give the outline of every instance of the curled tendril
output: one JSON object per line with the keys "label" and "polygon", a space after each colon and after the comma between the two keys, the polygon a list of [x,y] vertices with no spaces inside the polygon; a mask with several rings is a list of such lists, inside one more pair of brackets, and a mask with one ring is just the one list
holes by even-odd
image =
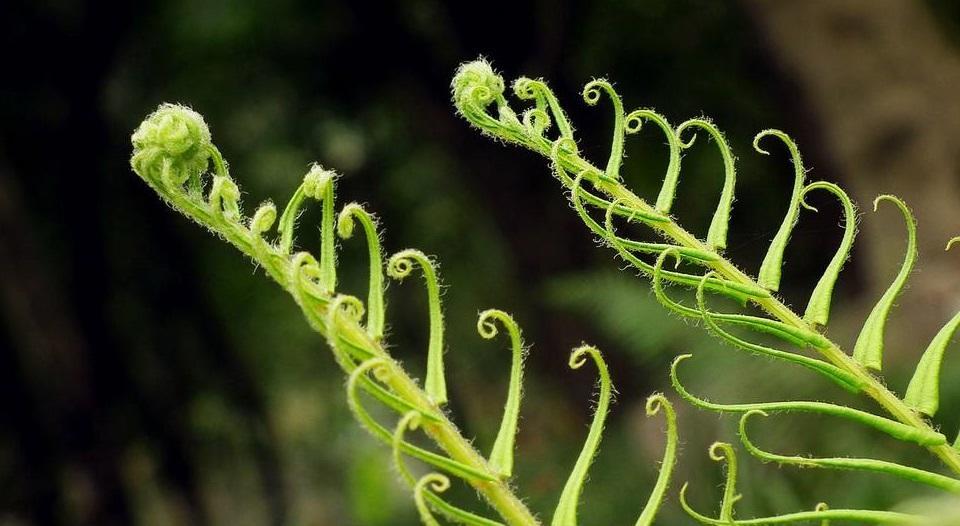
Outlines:
{"label": "curled tendril", "polygon": [[518,98],[526,100],[535,100],[538,108],[548,112],[556,124],[561,138],[573,141],[573,130],[564,112],[560,106],[553,92],[542,79],[530,79],[525,77],[521,77],[516,80],[513,85],[514,93]]}
{"label": "curled tendril", "polygon": [[794,168],[794,184],[788,208],[782,223],[771,243],[761,265],[757,278],[759,285],[774,291],[779,291],[784,253],[792,231],[798,219],[801,201],[803,196],[806,173],[800,153],[794,141],[785,133],[779,130],[768,129],[762,131],[756,135],[753,141],[753,146],[756,151],[767,156],[770,152],[762,148],[759,141],[768,136],[779,138],[788,148]]}
{"label": "curled tendril", "polygon": [[208,199],[208,203],[211,209],[216,216],[235,222],[239,220],[241,216],[239,206],[240,192],[238,187],[234,181],[228,176],[219,175],[214,177]]}
{"label": "curled tendril", "polygon": [[[574,185],[572,201],[577,212],[585,224],[608,244],[614,247],[623,259],[651,277],[662,278],[675,283],[692,288],[700,281],[700,276],[660,269],[636,257],[631,251],[662,254],[669,252],[679,258],[683,257],[698,263],[713,261],[714,254],[702,250],[671,245],[638,242],[617,236],[613,224],[612,217],[618,203],[615,199],[607,208],[604,226],[601,226],[588,215],[579,198],[579,176]],[[707,285],[712,291],[729,297],[743,304],[752,299],[765,297],[769,294],[762,289],[746,286],[728,281],[711,278]]]}
{"label": "curled tendril", "polygon": [[701,128],[708,132],[717,144],[724,164],[724,183],[720,199],[709,228],[707,236],[707,244],[718,251],[726,248],[727,234],[730,214],[734,198],[734,190],[736,179],[735,159],[723,134],[712,122],[704,118],[694,118],[679,125],[676,131],[681,148],[687,149],[693,146],[697,135],[693,134],[688,142],[682,141],[682,133],[689,128]]}
{"label": "curled tendril", "polygon": [[[379,371],[378,377],[390,377],[393,364],[385,357],[376,357],[365,361],[355,368],[348,378],[347,387],[348,404],[355,417],[370,434],[388,445],[393,445],[393,434],[376,421],[362,405],[357,390],[362,377],[373,371]],[[403,453],[466,480],[479,481],[492,481],[497,480],[483,471],[441,455],[418,447],[403,441],[399,447]]]}
{"label": "curled tendril", "polygon": [[[767,320],[760,318],[714,313],[708,310],[705,303],[705,292],[704,285],[710,274],[708,272],[697,289],[698,315],[703,319],[710,330],[726,341],[734,346],[752,353],[766,356],[806,367],[828,378],[849,391],[858,392],[863,388],[864,381],[851,373],[824,361],[799,354],[776,349],[750,342],[732,334],[721,327],[717,320],[731,322],[764,333],[772,335],[804,348],[812,338],[809,334],[799,332],[795,329],[787,326],[769,325]],[[664,295],[662,301],[677,304]],[[655,292],[659,285],[655,283]],[[679,308],[689,309],[680,305]]]}
{"label": "curled tendril", "polygon": [[300,305],[306,309],[306,299],[327,303],[330,298],[317,286],[316,281],[320,275],[320,267],[315,258],[308,252],[302,251],[292,256],[288,269],[287,281],[289,282],[295,298]]}
{"label": "curled tendril", "polygon": [[383,266],[380,237],[375,218],[357,203],[350,203],[343,208],[338,217],[337,224],[337,234],[343,239],[350,239],[353,234],[355,221],[359,221],[363,227],[367,243],[369,264],[369,278],[367,308],[369,312],[367,322],[367,330],[371,337],[378,341],[382,340],[384,334],[385,316]]}
{"label": "curled tendril", "polygon": [[908,237],[904,260],[899,272],[890,286],[884,293],[873,309],[865,322],[854,347],[853,356],[860,363],[866,367],[878,371],[882,369],[882,358],[884,343],[884,334],[886,321],[896,298],[902,290],[912,270],[917,257],[916,228],[916,223],[913,215],[905,203],[897,197],[889,195],[881,195],[875,199],[874,206],[875,212],[880,202],[887,201],[894,203],[900,210],[905,220]]}
{"label": "curled tendril", "polygon": [[416,485],[416,479],[410,471],[403,458],[401,445],[406,441],[404,437],[407,430],[411,431],[416,430],[420,426],[421,420],[420,413],[416,410],[405,413],[398,422],[392,436],[392,444],[393,458],[395,467],[402,479],[412,486]]}
{"label": "curled tendril", "polygon": [[747,422],[754,416],[768,416],[766,412],[759,410],[750,410],[743,414],[740,420],[739,431],[741,441],[749,453],[765,462],[774,462],[802,467],[863,471],[888,474],[903,479],[933,487],[953,493],[960,493],[960,480],[936,473],[877,459],[861,458],[829,458],[781,455],[763,450],[756,446],[749,437],[747,430]]}
{"label": "curled tendril", "polygon": [[676,420],[676,415],[672,405],[667,398],[658,392],[648,398],[645,405],[646,416],[653,416],[660,413],[662,408],[667,425],[665,450],[656,482],[646,504],[634,526],[651,526],[663,500],[676,463],[677,449],[679,438]]}
{"label": "curled tendril", "polygon": [[805,202],[806,195],[810,192],[821,188],[837,197],[843,207],[844,215],[844,233],[837,250],[811,294],[803,319],[809,323],[824,326],[828,323],[834,286],[845,263],[849,258],[850,253],[857,231],[856,227],[857,215],[856,208],[849,196],[837,185],[823,181],[818,181],[808,185],[804,188],[801,200],[801,205],[814,211],[818,211]]}
{"label": "curled tendril", "polygon": [[387,265],[387,274],[396,279],[401,280],[410,275],[415,264],[421,267],[426,284],[429,310],[430,328],[425,386],[425,390],[435,403],[441,405],[447,402],[447,392],[444,371],[443,353],[444,339],[444,326],[438,278],[433,262],[424,254],[418,250],[412,249],[406,249],[391,256]]}
{"label": "curled tendril", "polygon": [[173,104],[163,104],[143,121],[132,136],[134,151],[131,161],[132,168],[139,176],[149,183],[166,187],[170,191],[181,191],[184,184],[189,182],[191,190],[199,192],[201,175],[207,168],[214,149],[209,128],[200,114],[185,106]]}
{"label": "curled tendril", "polygon": [[669,160],[663,183],[655,205],[656,210],[665,214],[670,212],[675,195],[680,171],[680,142],[675,130],[663,116],[651,109],[639,109],[630,113],[625,117],[624,128],[625,133],[631,134],[640,132],[644,119],[654,122],[661,130],[665,136],[669,150]]}
{"label": "curled tendril", "polygon": [[[753,330],[775,336],[799,347],[816,346],[823,346],[822,336],[817,334],[799,329],[771,319],[745,315],[718,313],[692,308],[675,301],[666,294],[662,283],[665,272],[663,266],[667,258],[673,256],[679,265],[680,260],[678,252],[672,249],[667,249],[660,254],[654,267],[652,283],[655,295],[662,305],[668,309],[682,316],[706,319],[707,316],[728,323],[749,328]],[[694,277],[697,281],[697,289],[706,289],[711,279],[715,279],[712,271],[702,276]],[[724,285],[728,282],[724,281],[719,284]]]}
{"label": "curled tendril", "polygon": [[560,164],[559,158],[555,155],[553,164],[555,176],[566,184],[571,191],[570,198],[572,203],[577,209],[585,223],[592,230],[600,236],[604,235],[603,230],[595,221],[586,219],[590,216],[583,208],[582,201],[598,208],[613,208],[613,213],[634,220],[638,220],[652,226],[669,221],[669,217],[653,212],[631,208],[618,201],[614,202],[608,201],[584,189],[581,182],[585,180],[591,181],[602,174],[587,170],[581,172],[574,178],[570,178]]}
{"label": "curled tendril", "polygon": [[499,321],[507,329],[510,338],[512,355],[510,377],[507,397],[500,427],[489,457],[489,463],[494,470],[507,478],[512,475],[514,459],[515,439],[517,431],[522,393],[522,382],[524,351],[521,333],[518,325],[510,315],[502,311],[494,309],[489,309],[480,313],[477,324],[478,333],[485,339],[493,339],[498,333],[497,326],[494,321]]}
{"label": "curled tendril", "polygon": [[714,403],[693,395],[683,386],[678,377],[677,370],[680,363],[693,355],[687,354],[678,356],[672,363],[670,376],[674,388],[679,395],[694,406],[711,411],[741,413],[753,410],[760,410],[771,413],[780,412],[803,412],[820,414],[842,418],[873,428],[900,440],[912,442],[922,446],[936,446],[946,443],[945,435],[929,430],[923,430],[893,420],[845,406],[813,401],[791,401],[731,404]]}
{"label": "curled tendril", "polygon": [[319,201],[323,199],[326,189],[326,185],[331,184],[335,175],[334,173],[322,169],[315,165],[305,176],[303,181],[290,199],[281,216],[278,226],[280,236],[279,249],[284,254],[289,254],[293,246],[295,223],[300,213],[305,199],[311,198]]}
{"label": "curled tendril", "polygon": [[258,208],[250,220],[249,227],[252,234],[262,239],[263,233],[269,231],[275,222],[277,217],[277,210],[274,204],[270,202],[266,202]]}
{"label": "curled tendril", "polygon": [[522,121],[524,126],[530,135],[543,138],[544,134],[551,124],[551,120],[549,114],[541,108],[531,108],[524,111],[522,117]]}
{"label": "curled tendril", "polygon": [[708,454],[711,460],[726,463],[726,480],[724,486],[724,494],[722,498],[720,516],[721,520],[729,521],[732,524],[734,520],[734,508],[737,501],[741,500],[742,495],[738,494],[736,490],[738,473],[738,465],[737,456],[730,443],[716,442],[708,448]]}
{"label": "curled tendril", "polygon": [[801,523],[820,520],[823,526],[830,520],[849,521],[855,521],[859,523],[882,524],[889,524],[901,526],[928,524],[923,522],[924,518],[919,516],[896,512],[858,509],[830,509],[822,508],[819,504],[815,510],[811,511],[796,512],[773,516],[748,519],[738,519],[735,523],[717,518],[708,517],[697,511],[687,502],[686,493],[688,485],[684,484],[680,492],[680,503],[683,510],[695,520],[702,524],[721,526],[729,526],[733,524],[747,526]]}
{"label": "curled tendril", "polygon": [[609,97],[613,106],[614,116],[614,127],[612,137],[610,154],[605,171],[607,177],[614,180],[620,180],[619,172],[623,157],[624,141],[625,132],[624,127],[625,116],[622,101],[614,88],[607,80],[598,79],[590,82],[585,86],[582,93],[584,101],[590,105],[595,105],[600,101],[602,91]]}
{"label": "curled tendril", "polygon": [[430,509],[431,507],[454,522],[468,526],[504,526],[503,524],[474,514],[454,506],[441,499],[437,494],[447,491],[450,486],[450,478],[438,473],[432,473],[426,475],[414,484],[414,498],[421,520],[427,526],[439,526]]}
{"label": "curled tendril", "polygon": [[[630,251],[652,254],[659,254],[665,250],[674,250],[680,256],[689,260],[703,263],[716,261],[719,257],[716,253],[700,249],[660,243],[639,242],[617,236],[613,227],[613,215],[618,205],[622,205],[622,201],[618,198],[613,200],[607,208],[605,216],[605,222],[602,236],[610,242],[619,252]],[[634,216],[627,217],[628,222],[633,220]]]}
{"label": "curled tendril", "polygon": [[275,205],[269,201],[260,205],[249,221],[249,229],[254,239],[253,249],[259,260],[264,260],[271,259],[273,255],[270,249],[270,244],[263,238],[263,234],[271,229],[277,218],[277,211]]}
{"label": "curled tendril", "polygon": [[[346,373],[351,374],[357,367],[354,357],[373,357],[370,351],[355,343],[351,338],[344,336],[335,320],[338,314],[345,313],[350,319],[359,320],[363,313],[357,313],[356,306],[348,306],[360,300],[344,295],[340,295],[332,300],[328,308],[325,323],[328,343],[332,350],[337,362]],[[423,410],[364,375],[359,378],[360,386],[367,392],[386,406],[402,415],[414,411],[433,424],[441,421],[441,417],[430,411]],[[388,374],[380,378],[385,381],[389,379]],[[387,372],[386,367],[380,367],[380,372]]]}
{"label": "curled tendril", "polygon": [[433,492],[443,492],[450,488],[450,481],[448,477],[438,473],[431,473],[426,475],[416,482],[414,489],[414,496],[416,505],[421,519],[426,526],[440,526],[439,522],[434,518],[426,501],[425,495],[428,491],[428,487]]}
{"label": "curled tendril", "polygon": [[552,526],[577,526],[577,509],[581,492],[591,464],[601,441],[602,434],[612,395],[612,385],[607,366],[599,350],[593,346],[583,345],[573,350],[569,358],[568,364],[571,369],[580,369],[586,362],[588,356],[592,359],[597,367],[600,380],[600,390],[598,402],[588,434],[580,454],[562,492],[551,523]]}
{"label": "curled tendril", "polygon": [[737,455],[730,444],[719,442],[712,445],[709,450],[709,456],[713,460],[727,464],[723,498],[719,517],[715,518],[707,516],[695,510],[687,501],[686,495],[688,484],[684,484],[680,491],[680,503],[683,510],[699,523],[719,526],[742,525],[765,525],[798,523],[810,521],[821,521],[821,526],[828,526],[830,520],[855,521],[863,523],[904,525],[909,524],[923,524],[919,516],[895,512],[858,509],[829,509],[825,503],[818,503],[813,511],[796,512],[766,517],[746,519],[734,519],[734,504],[743,497],[736,493],[737,470]]}
{"label": "curled tendril", "polygon": [[366,346],[353,335],[339,330],[338,318],[343,315],[353,323],[359,325],[363,318],[365,311],[362,301],[354,296],[343,294],[338,294],[331,301],[328,307],[326,323],[328,330],[328,338],[336,338],[336,342],[331,342],[331,347],[343,346],[350,355],[360,360],[365,360],[374,356]]}

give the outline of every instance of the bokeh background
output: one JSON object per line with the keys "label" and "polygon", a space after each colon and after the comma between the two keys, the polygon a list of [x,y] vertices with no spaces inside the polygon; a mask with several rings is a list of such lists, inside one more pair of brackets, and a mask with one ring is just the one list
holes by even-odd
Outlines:
{"label": "bokeh background", "polygon": [[[416,525],[411,497],[389,468],[389,452],[354,424],[344,403],[343,380],[321,338],[310,332],[292,301],[235,251],[165,207],[128,168],[130,132],[162,101],[186,103],[205,115],[250,208],[263,199],[285,202],[313,160],[342,172],[339,198],[367,203],[382,219],[388,251],[415,246],[442,260],[449,347],[447,359],[455,419],[484,450],[492,444],[506,387],[508,357],[504,341],[486,342],[474,333],[477,310],[495,306],[515,313],[531,346],[518,456],[517,491],[547,518],[585,436],[594,394],[594,375],[566,369],[567,350],[585,340],[603,348],[619,392],[580,512],[585,524],[632,524],[650,489],[663,446],[662,420],[644,416],[642,402],[653,391],[670,392],[667,364],[678,352],[696,353],[682,371],[690,389],[724,402],[813,397],[872,408],[807,373],[743,356],[659,308],[648,286],[587,235],[540,157],[481,137],[454,114],[447,86],[458,63],[485,55],[510,79],[522,74],[548,78],[577,125],[581,147],[600,163],[606,158],[610,110],[585,106],[578,95],[583,84],[600,75],[614,80],[628,108],[655,107],[673,122],[708,114],[725,130],[740,163],[729,255],[744,268],[756,269],[787,203],[793,173],[781,146],[762,157],[749,146],[755,132],[773,126],[794,134],[813,177],[842,183],[865,209],[854,258],[842,274],[829,333],[849,349],[865,314],[895,273],[904,247],[902,219],[889,207],[870,213],[869,202],[879,193],[898,193],[912,204],[920,222],[920,267],[888,327],[887,382],[901,392],[925,343],[960,303],[960,260],[942,245],[960,230],[960,4],[946,0],[691,1],[375,2],[250,1],[13,2],[0,6],[3,59],[0,108],[0,525]],[[859,504],[887,508],[925,492],[880,477],[777,469],[745,457],[742,462],[742,515]],[[926,453],[843,423],[800,417],[765,421],[759,440],[775,450],[879,455],[937,468]],[[676,488],[689,479],[693,504],[715,513],[722,470],[705,455],[713,440],[736,441],[734,420],[681,407],[682,458],[660,523],[690,524],[676,504]],[[837,244],[839,207],[824,198],[819,215],[805,212],[787,254],[783,297],[799,309]],[[704,232],[720,188],[722,164],[706,140],[685,157],[676,215],[695,232]],[[389,287],[391,348],[413,372],[423,371],[427,310],[420,285],[414,281]],[[639,195],[655,196],[667,160],[660,135],[651,127],[627,143],[626,176]],[[950,352],[946,364],[940,425],[952,439],[960,420],[960,366]],[[363,294],[366,264],[359,241],[344,243],[341,259],[345,290]],[[301,222],[302,245],[316,249],[316,214]],[[450,498],[476,508],[475,497],[461,488]]]}

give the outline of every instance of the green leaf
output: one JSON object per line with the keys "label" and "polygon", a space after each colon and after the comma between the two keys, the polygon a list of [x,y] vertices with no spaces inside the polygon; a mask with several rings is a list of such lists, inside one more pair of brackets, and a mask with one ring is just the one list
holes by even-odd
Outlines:
{"label": "green leaf", "polygon": [[862,328],[855,345],[853,355],[855,359],[865,367],[879,371],[882,367],[882,360],[885,325],[894,301],[903,288],[914,265],[917,255],[916,232],[916,225],[915,220],[911,212],[904,202],[895,196],[887,195],[881,195],[874,202],[875,212],[880,201],[890,201],[898,207],[904,216],[908,237],[905,257],[901,268],[893,282],[874,307]]}
{"label": "green leaf", "polygon": [[587,438],[579,456],[562,492],[551,523],[552,526],[577,526],[577,511],[580,495],[591,464],[599,446],[612,395],[612,385],[607,366],[598,349],[589,345],[584,345],[575,349],[570,355],[569,366],[573,369],[578,369],[586,363],[585,355],[589,355],[597,366],[600,380],[600,391],[597,405]]}
{"label": "green leaf", "polygon": [[679,139],[674,129],[664,117],[652,109],[639,109],[627,114],[625,121],[625,133],[630,134],[639,132],[645,119],[654,122],[661,130],[665,136],[669,150],[669,160],[664,179],[655,206],[656,210],[665,214],[669,213],[674,200],[680,172],[680,146]]}
{"label": "green leaf", "polygon": [[651,526],[663,500],[676,463],[677,451],[679,439],[677,428],[676,414],[671,403],[659,392],[647,398],[645,409],[648,416],[657,415],[662,407],[664,412],[667,426],[666,437],[666,444],[657,479],[646,504],[634,526]]}
{"label": "green leaf", "polygon": [[415,249],[407,249],[397,253],[390,257],[387,267],[387,272],[392,278],[401,280],[408,276],[412,271],[414,264],[419,265],[423,273],[427,290],[430,328],[427,363],[427,370],[424,388],[427,393],[436,404],[441,405],[447,403],[447,391],[444,370],[443,354],[444,350],[444,324],[437,273],[432,260],[420,251]]}
{"label": "green leaf", "polygon": [[[856,223],[857,217],[856,208],[846,193],[841,188],[834,184],[822,181],[818,181],[807,185],[802,192],[804,197],[811,191],[818,189],[823,189],[835,195],[840,201],[844,210],[844,233],[840,244],[834,255],[811,294],[803,319],[809,323],[823,326],[827,324],[829,318],[834,286],[845,263],[848,259],[856,233]],[[802,205],[809,209],[817,210],[801,201]]]}
{"label": "green leaf", "polygon": [[494,320],[500,321],[508,331],[511,343],[512,356],[510,377],[507,397],[500,427],[489,457],[489,462],[493,470],[502,475],[508,477],[512,475],[514,458],[515,438],[517,432],[522,394],[522,382],[524,351],[520,328],[510,315],[502,311],[494,309],[488,309],[480,314],[477,324],[478,334],[487,339],[494,338],[498,333]]}
{"label": "green leaf", "polygon": [[929,416],[934,416],[939,406],[939,395],[940,375],[942,360],[946,349],[960,325],[960,313],[957,313],[948,323],[944,325],[932,340],[920,360],[904,396],[904,402],[918,411]]}
{"label": "green leaf", "polygon": [[768,151],[761,148],[758,143],[765,137],[770,136],[779,138],[788,147],[794,168],[794,184],[788,208],[780,228],[773,239],[761,265],[758,275],[758,283],[762,286],[773,291],[779,290],[782,270],[784,253],[792,231],[798,219],[806,173],[800,153],[794,141],[785,133],[779,130],[770,129],[762,131],[755,136],[753,143],[755,150],[765,155],[769,155]]}
{"label": "green leaf", "polygon": [[338,217],[337,224],[338,235],[343,239],[348,239],[352,237],[354,229],[354,220],[359,221],[363,227],[368,247],[369,261],[369,278],[367,308],[367,330],[371,337],[378,341],[383,340],[385,321],[385,311],[383,273],[384,272],[379,234],[375,218],[358,203],[350,203],[343,208]]}
{"label": "green leaf", "polygon": [[727,236],[730,214],[734,198],[734,190],[736,179],[735,159],[721,131],[709,120],[702,118],[694,118],[683,123],[678,126],[676,133],[680,139],[680,144],[683,149],[689,149],[694,143],[697,135],[693,134],[688,142],[682,142],[682,133],[689,128],[700,128],[706,130],[716,142],[724,164],[724,183],[719,202],[709,228],[706,240],[708,245],[715,250],[721,250],[726,248]]}
{"label": "green leaf", "polygon": [[606,93],[612,102],[614,113],[614,127],[609,158],[605,171],[606,176],[614,180],[620,180],[619,172],[623,157],[625,128],[623,123],[625,119],[623,105],[620,97],[610,83],[602,79],[597,79],[586,84],[582,93],[584,101],[590,105],[595,105],[600,101],[601,91]]}

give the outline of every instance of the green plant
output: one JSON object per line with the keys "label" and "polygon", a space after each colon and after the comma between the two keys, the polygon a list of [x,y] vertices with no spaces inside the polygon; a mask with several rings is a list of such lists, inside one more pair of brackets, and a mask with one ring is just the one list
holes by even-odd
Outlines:
{"label": "green plant", "polygon": [[[436,266],[432,259],[412,248],[395,253],[384,265],[381,253],[381,241],[375,218],[360,205],[352,202],[335,215],[335,173],[314,164],[281,213],[270,201],[260,205],[249,219],[244,215],[240,201],[241,194],[201,115],[185,107],[166,104],[145,119],[133,135],[132,169],[172,207],[216,234],[248,256],[294,298],[311,327],[325,337],[337,363],[347,375],[347,401],[357,420],[374,436],[392,447],[397,471],[412,489],[419,514],[426,524],[438,524],[432,513],[436,511],[457,523],[476,525],[500,524],[447,503],[438,495],[450,486],[449,474],[466,481],[509,525],[535,525],[540,523],[510,487],[516,430],[520,410],[524,348],[519,327],[509,314],[493,309],[481,312],[476,326],[482,338],[495,338],[501,324],[509,335],[512,359],[508,393],[501,426],[489,457],[484,457],[458,430],[443,411],[447,398],[443,359],[445,349],[443,317]],[[426,377],[422,388],[389,354],[384,343],[385,322],[384,273],[395,279],[407,278],[419,266],[425,279],[429,308],[429,340]],[[576,370],[590,361],[598,368],[600,387],[599,402],[583,449],[563,490],[551,523],[555,526],[574,526],[577,522],[577,508],[587,472],[600,441],[612,391],[607,365],[597,348],[585,344],[572,351],[568,365]],[[366,302],[338,291],[336,238],[351,239],[358,221],[364,231],[369,255],[369,288]],[[678,439],[673,408],[661,393],[648,397],[646,408],[648,416],[664,412],[667,426],[665,453],[654,488],[636,524],[651,525],[664,495],[674,465]],[[295,222],[309,199],[322,202],[321,243],[319,259],[306,252],[295,252]],[[361,390],[401,416],[391,429],[378,422],[364,407]],[[405,457],[413,457],[446,474],[436,472],[417,478],[405,464]],[[407,440],[406,433],[420,429],[443,453],[419,447]],[[276,224],[277,239],[265,238]]]}
{"label": "green plant", "polygon": [[[790,136],[778,130],[765,130],[756,135],[752,145],[761,154],[769,153],[759,145],[768,136],[785,144],[793,161],[794,181],[789,207],[754,279],[723,256],[736,179],[734,156],[721,131],[707,119],[695,117],[675,127],[650,108],[626,112],[620,97],[607,80],[592,80],[583,89],[583,101],[594,106],[606,95],[612,105],[614,122],[610,155],[602,170],[581,156],[570,121],[555,96],[542,80],[519,77],[512,86],[515,97],[533,104],[521,113],[510,108],[503,79],[484,59],[462,65],[452,82],[454,104],[462,117],[488,136],[532,150],[549,159],[554,176],[563,184],[576,211],[586,226],[623,259],[651,278],[655,295],[664,306],[681,316],[701,320],[710,331],[739,349],[808,368],[847,390],[875,400],[890,418],[835,404],[810,401],[794,401],[754,404],[716,404],[691,395],[679,380],[677,366],[690,355],[677,357],[670,372],[674,387],[689,403],[704,409],[741,414],[739,432],[744,448],[762,461],[805,467],[867,471],[892,475],[952,493],[960,493],[960,438],[951,445],[930,420],[938,410],[940,369],[945,349],[960,324],[960,313],[950,320],[927,347],[902,398],[894,394],[875,373],[881,371],[886,320],[912,269],[917,254],[915,220],[903,201],[889,194],[878,197],[873,208],[886,201],[895,205],[905,218],[908,248],[898,275],[870,313],[850,355],[826,335],[834,286],[853,245],[857,218],[856,208],[842,188],[825,181],[809,183],[799,151]],[[897,439],[924,447],[941,460],[950,473],[946,475],[896,463],[866,458],[817,458],[776,454],[759,448],[748,433],[749,423],[772,412],[806,412],[838,417],[877,429]],[[814,289],[803,316],[793,311],[774,295],[779,289],[784,252],[802,207],[816,211],[804,201],[808,193],[820,189],[838,198],[844,210],[843,240]],[[681,226],[670,214],[680,174],[681,152],[693,146],[697,130],[706,132],[717,145],[726,173],[719,201],[704,242]],[[728,462],[726,485],[719,518],[710,518],[692,509],[685,500],[686,484],[681,492],[681,504],[692,517],[707,524],[758,524],[830,519],[897,523],[924,520],[915,515],[860,509],[831,509],[821,503],[814,511],[735,521],[737,464],[735,451],[729,444],[717,443],[710,450],[711,459]],[[620,174],[625,136],[636,133],[647,120],[663,131],[669,151],[669,161],[661,191],[652,205],[625,187]],[[615,220],[646,225],[662,236],[667,243],[639,242],[617,234]],[[764,316],[717,311],[707,305],[708,293],[760,309]],[[695,306],[671,299],[665,288],[668,283],[695,290]],[[753,332],[792,346],[797,351],[786,351],[758,342],[743,333]],[[676,261],[673,271],[664,267],[670,257]],[[600,211],[602,219],[593,216],[588,208]],[[959,239],[949,240],[947,250]]]}

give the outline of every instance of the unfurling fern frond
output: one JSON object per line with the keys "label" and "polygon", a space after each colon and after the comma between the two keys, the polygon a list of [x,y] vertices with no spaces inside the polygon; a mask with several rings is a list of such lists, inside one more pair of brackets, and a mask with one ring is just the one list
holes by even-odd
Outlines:
{"label": "unfurling fern frond", "polygon": [[[278,218],[277,206],[263,203],[250,218],[245,217],[240,202],[241,191],[231,177],[201,115],[183,106],[165,104],[147,118],[133,135],[132,169],[169,205],[226,240],[249,257],[294,298],[310,326],[326,339],[337,363],[347,375],[346,398],[354,417],[371,435],[392,447],[397,471],[412,491],[418,512],[426,525],[440,524],[434,514],[460,524],[488,526],[502,524],[451,505],[440,496],[455,477],[467,483],[479,493],[508,526],[534,526],[540,524],[507,481],[512,472],[522,389],[523,345],[519,327],[508,314],[494,309],[482,312],[477,327],[483,338],[494,338],[499,322],[509,333],[512,356],[508,391],[502,422],[489,458],[484,457],[447,417],[442,408],[448,398],[443,361],[445,347],[438,275],[433,259],[411,248],[395,254],[384,264],[379,230],[373,216],[355,202],[335,213],[336,174],[317,165],[312,166]],[[389,355],[383,342],[385,322],[384,273],[395,279],[407,278],[417,266],[423,272],[428,300],[429,335],[426,382],[423,388]],[[574,526],[580,493],[600,438],[611,392],[610,376],[597,349],[586,346],[575,349],[569,366],[579,368],[590,355],[600,370],[601,396],[592,427],[554,516],[554,525]],[[369,255],[369,288],[366,302],[338,290],[336,238],[351,239],[357,221],[363,228]],[[519,96],[536,101],[537,107],[519,118],[506,113],[500,116],[518,131],[517,137],[542,133],[550,122],[549,113],[565,137],[573,134],[565,120],[555,120],[560,108],[544,84],[531,81],[517,86]],[[677,433],[673,409],[663,395],[653,395],[647,405],[648,416],[663,412],[667,421],[667,445],[657,481],[637,524],[650,525],[660,505],[676,458]],[[320,256],[295,251],[297,217],[312,200],[322,205]],[[493,85],[470,84],[471,97],[492,102],[503,91],[494,78],[479,70],[476,81],[494,81]],[[368,396],[399,415],[397,423],[388,426],[379,422],[363,404]],[[404,462],[409,456],[436,470],[418,479]],[[420,430],[438,449],[425,449],[408,441],[406,434]],[[276,223],[277,238],[269,236]]]}
{"label": "unfurling fern frond", "polygon": [[[683,356],[674,363],[672,383],[684,399],[703,409],[741,413],[741,442],[760,460],[835,469],[859,469],[889,473],[956,493],[960,486],[960,436],[953,447],[926,417],[935,415],[939,402],[939,375],[945,350],[960,324],[960,313],[949,322],[928,346],[903,398],[894,393],[870,371],[881,371],[885,326],[894,302],[908,278],[917,255],[915,221],[907,205],[894,196],[880,196],[873,206],[888,200],[901,210],[907,227],[907,247],[902,268],[866,320],[851,354],[822,332],[828,322],[834,287],[853,246],[857,221],[856,207],[841,187],[826,181],[807,183],[805,167],[795,142],[781,130],[761,130],[752,143],[758,153],[767,154],[760,142],[775,137],[787,147],[793,164],[793,186],[786,212],[754,279],[723,256],[736,181],[735,157],[721,130],[705,118],[693,118],[673,128],[663,116],[647,108],[630,112],[609,82],[592,80],[584,90],[584,101],[594,106],[602,94],[612,102],[614,116],[611,154],[603,169],[582,157],[568,117],[545,82],[519,78],[514,88],[536,85],[536,97],[518,89],[519,99],[536,101],[534,107],[523,112],[537,112],[537,127],[522,124],[505,96],[504,79],[484,60],[462,64],[452,82],[453,103],[461,115],[484,134],[535,151],[548,160],[553,174],[564,186],[575,211],[588,229],[632,266],[651,278],[656,298],[673,313],[703,321],[708,330],[739,349],[805,367],[844,388],[875,400],[888,413],[886,417],[823,402],[796,401],[749,404],[715,404],[691,395],[677,379],[676,368]],[[758,448],[746,433],[747,420],[760,413],[807,411],[845,419],[880,430],[893,438],[922,446],[941,460],[950,474],[937,474],[890,462],[868,459],[823,459],[777,455]],[[843,210],[843,238],[812,292],[804,315],[797,314],[775,296],[780,286],[784,253],[803,209],[816,210],[805,202],[809,192],[827,191],[839,200]],[[724,182],[714,216],[702,241],[669,215],[681,172],[681,151],[693,147],[697,131],[704,131],[717,146],[722,161]],[[654,121],[666,137],[669,159],[661,189],[653,206],[624,185],[621,170],[624,135],[637,132],[644,121]],[[737,520],[735,524],[761,524],[834,519],[873,522],[902,522],[911,518],[886,512],[829,509],[825,505],[814,511],[763,519]],[[727,444],[719,444],[710,450],[712,458],[728,460],[731,473],[719,520],[695,513],[684,501],[684,507],[699,521],[710,524],[733,524],[735,454]],[[617,222],[642,223],[664,237],[664,243],[636,242],[618,233]],[[764,317],[710,309],[708,296],[722,296],[759,307]],[[667,284],[696,290],[696,305],[686,305],[667,294]],[[777,339],[784,349],[753,341],[760,335]],[[676,269],[665,267],[669,257],[676,261]],[[555,122],[559,133],[547,135]]]}

